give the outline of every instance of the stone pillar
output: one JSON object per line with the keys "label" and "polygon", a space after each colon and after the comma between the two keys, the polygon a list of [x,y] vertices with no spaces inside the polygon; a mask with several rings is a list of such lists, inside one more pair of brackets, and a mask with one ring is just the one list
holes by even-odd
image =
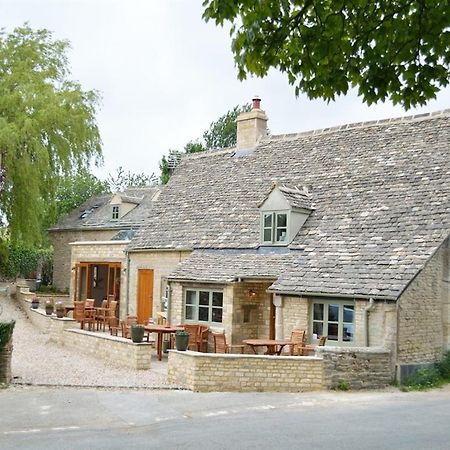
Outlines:
{"label": "stone pillar", "polygon": [[4,347],[0,349],[0,384],[9,384],[12,378],[11,371],[11,362],[13,346],[12,345],[12,340],[7,343]]}
{"label": "stone pillar", "polygon": [[282,300],[281,296],[277,295],[274,294],[273,299],[273,303],[276,309],[275,310],[275,339],[284,339],[283,321],[282,310]]}

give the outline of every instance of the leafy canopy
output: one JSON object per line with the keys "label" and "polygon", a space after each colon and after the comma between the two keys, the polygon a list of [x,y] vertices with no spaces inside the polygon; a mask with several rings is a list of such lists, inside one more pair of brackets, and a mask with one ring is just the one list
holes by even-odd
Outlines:
{"label": "leafy canopy", "polygon": [[287,75],[290,84],[295,86],[296,95],[303,91],[310,98],[322,98],[328,101],[335,99],[336,95],[346,94],[350,87],[357,87],[359,95],[369,104],[388,99],[395,104],[401,104],[406,110],[412,106],[424,104],[449,83],[450,47],[450,8],[447,0],[204,0],[204,20],[213,20],[218,24],[231,23],[232,48],[240,79],[245,79],[249,73],[262,77],[266,75],[270,68],[276,68]]}
{"label": "leafy canopy", "polygon": [[49,31],[43,29],[35,31],[26,25],[7,34],[3,29],[0,33],[0,213],[6,221],[11,241],[22,241],[26,244],[38,245],[42,237],[42,226],[49,207],[55,203],[55,195],[60,177],[73,173],[80,168],[87,167],[92,159],[98,164],[101,160],[101,140],[95,118],[99,95],[92,91],[83,91],[80,85],[68,78],[70,74],[66,52],[69,46],[67,41],[54,39]]}
{"label": "leafy canopy", "polygon": [[241,106],[237,105],[219,118],[218,120],[211,123],[209,129],[203,133],[203,140],[198,139],[189,141],[184,147],[183,151],[175,150],[170,150],[167,157],[164,155],[159,164],[161,172],[160,179],[161,184],[166,184],[169,180],[171,174],[175,168],[183,154],[196,153],[214,149],[233,147],[236,143],[237,139],[237,127],[236,118],[243,112],[247,112],[251,110],[251,104],[246,104]]}

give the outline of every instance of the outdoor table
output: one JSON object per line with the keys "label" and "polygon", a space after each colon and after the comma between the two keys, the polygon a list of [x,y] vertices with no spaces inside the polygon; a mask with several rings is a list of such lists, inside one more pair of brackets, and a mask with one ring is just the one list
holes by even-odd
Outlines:
{"label": "outdoor table", "polygon": [[287,345],[291,346],[296,344],[289,340],[265,339],[249,339],[241,341],[245,344],[250,346],[255,354],[257,354],[256,350],[258,346],[259,347],[267,347],[267,350],[265,354],[273,355],[275,354],[280,355],[281,351]]}
{"label": "outdoor table", "polygon": [[67,317],[67,314],[72,311],[74,311],[74,305],[65,305],[64,308],[64,317]]}
{"label": "outdoor table", "polygon": [[185,327],[179,327],[175,326],[163,325],[149,324],[144,327],[146,331],[153,333],[157,333],[157,352],[158,360],[161,361],[162,357],[162,350],[163,334],[169,334],[174,333],[177,331],[183,331]]}

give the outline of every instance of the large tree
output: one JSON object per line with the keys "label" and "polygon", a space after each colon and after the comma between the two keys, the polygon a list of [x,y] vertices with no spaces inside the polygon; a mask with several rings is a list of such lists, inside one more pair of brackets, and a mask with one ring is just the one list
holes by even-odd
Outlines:
{"label": "large tree", "polygon": [[183,154],[196,153],[213,149],[232,147],[236,144],[237,136],[237,127],[236,118],[243,112],[248,112],[251,108],[250,104],[240,105],[236,106],[220,117],[217,121],[213,121],[210,125],[209,129],[204,132],[202,138],[189,141],[184,147],[183,151],[169,150],[169,155],[162,158],[159,165],[161,171],[160,182],[165,185],[169,180],[171,174],[175,168]]}
{"label": "large tree", "polygon": [[43,29],[35,31],[26,25],[9,33],[2,31],[0,36],[0,213],[9,229],[9,235],[12,241],[21,241],[32,246],[40,243],[43,221],[48,217],[47,210],[55,201],[55,194],[61,177],[88,166],[92,159],[97,163],[101,161],[101,141],[95,117],[98,100],[97,92],[83,90],[80,84],[69,79],[70,74],[67,56],[69,42],[54,39],[51,32]]}
{"label": "large tree", "polygon": [[334,99],[336,95],[345,94],[352,87],[357,87],[359,95],[369,104],[387,99],[408,109],[412,106],[424,104],[449,82],[450,50],[450,8],[448,0],[266,0],[262,1],[244,0],[204,0],[204,18],[221,25],[227,22],[231,23],[232,48],[240,79],[244,79],[249,73],[264,77],[272,67],[287,74],[289,82],[294,85],[296,94],[303,92],[312,98]]}

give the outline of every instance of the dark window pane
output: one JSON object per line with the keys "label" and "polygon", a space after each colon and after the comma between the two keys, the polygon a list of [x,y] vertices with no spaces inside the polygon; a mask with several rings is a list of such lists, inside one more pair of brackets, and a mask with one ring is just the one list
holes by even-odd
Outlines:
{"label": "dark window pane", "polygon": [[188,320],[195,320],[195,308],[191,306],[186,306],[185,314],[185,318]]}
{"label": "dark window pane", "polygon": [[263,241],[266,242],[271,242],[272,240],[272,230],[270,229],[265,229],[263,233]]}
{"label": "dark window pane", "polygon": [[277,227],[281,227],[286,228],[287,226],[287,214],[277,214]]}
{"label": "dark window pane", "polygon": [[265,214],[264,217],[264,228],[271,228],[272,226],[272,214]]}
{"label": "dark window pane", "polygon": [[350,305],[344,305],[343,310],[344,308],[344,317],[343,321],[346,322],[352,323],[353,322],[354,306]]}
{"label": "dark window pane", "polygon": [[209,321],[209,308],[203,307],[199,307],[198,318],[199,321]]}
{"label": "dark window pane", "polygon": [[213,292],[212,297],[212,305],[222,307],[223,305],[223,293],[219,292]]}
{"label": "dark window pane", "polygon": [[313,322],[313,334],[315,334],[318,336],[322,336],[323,334],[323,323],[321,322]]}
{"label": "dark window pane", "polygon": [[321,304],[315,303],[313,306],[313,319],[316,320],[323,320],[324,316],[323,314],[324,306],[325,305]]}
{"label": "dark window pane", "polygon": [[199,305],[209,305],[209,292],[201,291],[199,293]]}
{"label": "dark window pane", "polygon": [[328,340],[332,340],[334,341],[338,340],[338,324],[328,323]]}
{"label": "dark window pane", "polygon": [[328,305],[328,320],[330,321],[337,322],[339,319],[339,305]]}
{"label": "dark window pane", "polygon": [[186,291],[186,304],[196,305],[196,292],[194,291],[188,291],[190,290]]}
{"label": "dark window pane", "polygon": [[353,341],[354,335],[353,328],[353,324],[344,323],[343,328],[343,341]]}
{"label": "dark window pane", "polygon": [[220,308],[212,308],[212,322],[216,322],[221,323],[222,321],[222,309]]}
{"label": "dark window pane", "polygon": [[276,232],[276,241],[279,242],[283,242],[287,240],[287,230],[285,229],[277,229]]}

